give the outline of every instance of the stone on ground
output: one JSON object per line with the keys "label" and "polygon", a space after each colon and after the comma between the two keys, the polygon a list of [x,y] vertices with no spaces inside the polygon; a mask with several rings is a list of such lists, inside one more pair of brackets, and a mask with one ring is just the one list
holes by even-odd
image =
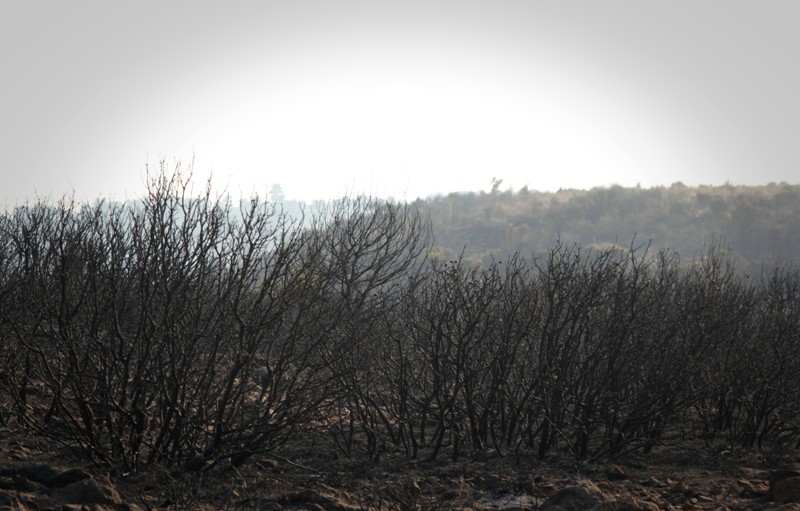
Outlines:
{"label": "stone on ground", "polygon": [[565,488],[558,491],[548,498],[541,506],[541,511],[598,511],[602,509],[604,505],[604,498],[601,492],[592,484],[585,486],[574,486]]}
{"label": "stone on ground", "polygon": [[99,478],[85,479],[65,486],[54,491],[49,501],[49,506],[55,506],[71,504],[118,504],[122,502],[121,496],[110,480],[106,477]]}

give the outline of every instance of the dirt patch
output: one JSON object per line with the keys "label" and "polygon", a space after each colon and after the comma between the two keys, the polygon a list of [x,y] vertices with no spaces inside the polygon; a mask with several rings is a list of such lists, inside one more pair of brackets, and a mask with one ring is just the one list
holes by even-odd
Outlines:
{"label": "dirt patch", "polygon": [[318,446],[290,446],[280,453],[253,456],[243,466],[219,465],[194,473],[154,466],[135,474],[122,474],[113,467],[96,467],[69,450],[57,449],[46,439],[4,428],[0,432],[0,509],[58,509],[135,510],[162,509],[355,510],[470,509],[474,510],[579,509],[628,510],[737,510],[800,509],[796,503],[770,500],[770,478],[789,481],[800,455],[791,452],[767,461],[758,451],[724,452],[698,447],[662,448],[646,454],[633,452],[610,463],[574,464],[568,459],[555,456],[541,461],[523,453],[501,457],[489,453],[470,460],[426,462],[386,456],[379,462],[341,457],[333,450]]}

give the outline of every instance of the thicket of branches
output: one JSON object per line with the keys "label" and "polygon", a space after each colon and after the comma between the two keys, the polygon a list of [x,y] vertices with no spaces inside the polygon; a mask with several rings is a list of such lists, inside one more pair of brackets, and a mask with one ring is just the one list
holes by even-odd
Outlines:
{"label": "thicket of branches", "polygon": [[196,199],[187,190],[188,177],[163,171],[151,178],[145,200],[119,205],[34,204],[18,207],[0,221],[0,422],[30,429],[85,452],[95,460],[133,470],[155,463],[203,469],[220,462],[240,464],[253,454],[273,450],[289,440],[323,433],[341,453],[352,456],[400,453],[411,458],[455,457],[489,451],[542,456],[561,451],[578,460],[600,458],[688,438],[740,446],[798,446],[800,433],[800,272],[795,266],[777,266],[746,280],[719,249],[693,261],[633,244],[628,250],[591,251],[559,242],[543,256],[519,256],[478,266],[426,257],[431,243],[427,214],[414,206],[354,197],[335,202],[303,219],[290,219],[269,202],[256,199],[236,207],[209,192]]}
{"label": "thicket of branches", "polygon": [[361,446],[374,456],[384,449],[400,449],[410,457],[436,458],[445,447],[453,457],[491,449],[499,453],[531,453],[543,457],[559,450],[578,460],[611,457],[632,449],[649,450],[656,445],[691,439],[730,446],[784,448],[800,441],[800,277],[797,268],[778,267],[764,272],[760,279],[741,279],[731,262],[713,250],[699,261],[685,262],[668,252],[649,254],[645,246],[622,251],[584,252],[577,245],[555,245],[543,259],[519,258],[472,268],[455,261],[435,262],[403,288],[385,314],[367,374],[358,390],[357,422],[368,441]]}

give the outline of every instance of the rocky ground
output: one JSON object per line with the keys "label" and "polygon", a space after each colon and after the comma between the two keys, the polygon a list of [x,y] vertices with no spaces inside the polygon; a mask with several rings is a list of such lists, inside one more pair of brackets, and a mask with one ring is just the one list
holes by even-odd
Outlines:
{"label": "rocky ground", "polygon": [[153,467],[138,474],[124,474],[112,469],[95,467],[69,451],[53,447],[47,440],[7,429],[0,429],[0,510],[169,510],[192,509],[270,510],[390,510],[437,509],[448,510],[540,510],[555,511],[586,510],[800,510],[800,463],[800,453],[782,453],[769,459],[757,452],[720,452],[703,448],[665,448],[649,454],[633,453],[607,464],[585,464],[577,468],[565,458],[553,457],[542,462],[526,456],[499,457],[490,453],[479,458],[455,462],[418,462],[384,457],[380,463],[345,458],[318,446],[293,446],[281,455],[255,456],[237,468],[221,465],[195,473]]}

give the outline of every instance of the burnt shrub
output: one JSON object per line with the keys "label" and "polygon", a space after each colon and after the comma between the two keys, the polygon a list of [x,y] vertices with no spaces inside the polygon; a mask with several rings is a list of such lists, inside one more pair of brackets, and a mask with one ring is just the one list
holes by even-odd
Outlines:
{"label": "burnt shrub", "polygon": [[191,188],[191,172],[162,168],[148,177],[147,196],[133,202],[78,204],[66,197],[54,205],[42,202],[20,206],[0,218],[0,425],[26,428],[84,452],[95,461],[132,471],[154,463],[204,470],[219,464],[237,465],[295,439],[303,442],[325,438],[344,455],[379,459],[386,453],[429,459],[511,454],[542,457],[564,453],[576,463],[677,442],[779,449],[800,444],[800,270],[790,263],[768,268],[756,276],[744,275],[720,244],[692,261],[643,243],[592,250],[559,242],[546,251],[475,264],[429,257],[432,234],[422,201],[405,204],[358,197],[333,201],[294,219],[259,197],[238,201]]}
{"label": "burnt shrub", "polygon": [[335,437],[346,453],[364,452],[377,459],[382,451],[396,449],[410,458],[473,455],[489,450],[498,453],[531,451],[540,458],[563,451],[576,461],[616,456],[633,449],[651,450],[654,446],[697,439],[747,447],[797,442],[797,314],[797,271],[790,266],[779,267],[755,279],[738,272],[731,257],[717,244],[697,260],[683,260],[678,254],[664,250],[652,252],[647,244],[597,251],[557,243],[550,251],[528,259],[519,256],[472,267],[461,260],[435,261],[422,265],[391,293],[383,295],[374,321],[360,327],[372,339],[360,363],[364,370],[353,384]]}
{"label": "burnt shrub", "polygon": [[[288,218],[274,205],[256,198],[234,206],[228,198],[212,196],[209,185],[196,197],[189,186],[191,174],[162,169],[150,178],[145,199],[123,204],[77,205],[71,201],[20,207],[3,219],[0,295],[5,304],[0,321],[4,343],[0,360],[7,372],[2,384],[9,392],[12,415],[20,424],[84,451],[96,461],[132,470],[153,462],[206,468],[220,462],[240,463],[255,452],[272,449],[301,432],[326,420],[333,401],[340,395],[344,368],[360,347],[349,345],[374,292],[391,284],[424,249],[427,225],[416,208],[359,199],[342,199],[309,221]],[[362,226],[340,231],[342,224]],[[37,392],[35,407],[28,397]]]}

